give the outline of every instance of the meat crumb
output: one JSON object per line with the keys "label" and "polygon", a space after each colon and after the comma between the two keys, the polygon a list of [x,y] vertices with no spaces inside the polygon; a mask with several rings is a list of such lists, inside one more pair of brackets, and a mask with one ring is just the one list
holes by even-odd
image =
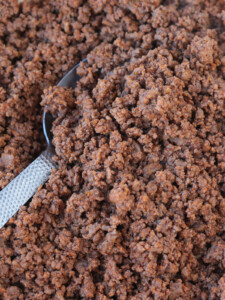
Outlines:
{"label": "meat crumb", "polygon": [[[225,27],[224,0],[94,0],[43,0],[23,1],[0,1],[0,188],[1,190],[46,148],[42,127],[42,116],[44,111],[51,113],[55,118],[52,129],[57,170],[53,170],[46,183],[40,187],[32,198],[0,231],[0,299],[39,300],[89,299],[104,300],[112,299],[119,300],[209,300],[225,299],[225,241],[224,228],[225,206],[225,82]],[[70,69],[85,58],[76,71],[80,78],[75,89],[69,89],[56,85]]]}

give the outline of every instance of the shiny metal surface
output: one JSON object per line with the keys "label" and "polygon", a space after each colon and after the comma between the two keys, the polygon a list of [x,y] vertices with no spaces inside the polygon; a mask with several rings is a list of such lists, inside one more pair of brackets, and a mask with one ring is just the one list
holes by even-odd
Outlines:
{"label": "shiny metal surface", "polygon": [[[14,179],[0,192],[0,228],[4,226],[7,222],[20,208],[23,205],[34,195],[39,186],[45,183],[49,176],[51,172],[52,168],[57,167],[53,159],[54,153],[54,149],[51,142],[52,140],[52,134],[51,130],[54,119],[49,113],[43,113],[43,129],[44,133],[47,143],[48,147],[46,151],[45,151],[26,168]],[[80,65],[78,64],[69,71],[58,84],[58,86],[75,88],[76,84],[79,79],[79,77],[76,72],[76,68]],[[87,61],[85,59],[83,62]]]}

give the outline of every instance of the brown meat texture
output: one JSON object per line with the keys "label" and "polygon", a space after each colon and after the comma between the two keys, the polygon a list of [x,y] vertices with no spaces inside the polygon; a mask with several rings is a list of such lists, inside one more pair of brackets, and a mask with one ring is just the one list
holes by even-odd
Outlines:
{"label": "brown meat texture", "polygon": [[[0,188],[2,189],[32,161],[45,147],[41,124],[43,111],[49,111],[56,117],[53,126],[53,143],[55,147],[55,159],[59,168],[53,170],[47,182],[38,190],[29,203],[20,210],[0,231],[0,299],[38,300],[89,299],[148,300],[225,299],[225,64],[225,0],[72,0],[32,0],[18,4],[16,0],[0,0]],[[55,86],[67,71],[86,57],[87,61],[79,65],[78,72],[80,80],[74,90]]]}

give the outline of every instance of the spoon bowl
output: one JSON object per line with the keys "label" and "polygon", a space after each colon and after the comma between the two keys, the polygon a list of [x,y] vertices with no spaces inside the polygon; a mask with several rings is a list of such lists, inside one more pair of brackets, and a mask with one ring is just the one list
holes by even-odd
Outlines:
{"label": "spoon bowl", "polygon": [[[43,112],[43,130],[47,143],[47,149],[27,167],[14,179],[0,192],[0,228],[4,226],[8,221],[20,208],[23,205],[34,195],[40,185],[43,185],[48,178],[53,168],[58,168],[54,160],[53,161],[54,152],[54,148],[52,144],[53,135],[51,131],[52,125],[54,118],[49,112]],[[76,70],[79,65],[79,63],[68,72],[58,84],[57,86],[60,86],[68,88],[75,88],[79,77],[76,72]],[[82,62],[86,62],[85,58]]]}
{"label": "spoon bowl", "polygon": [[[73,90],[76,86],[76,84],[80,77],[79,76],[76,71],[80,64],[77,64],[63,77],[57,85],[58,86],[69,88],[73,88]],[[44,112],[43,115],[43,130],[47,143],[48,147],[49,147],[53,144],[51,144],[53,136],[52,131],[51,133],[52,124],[54,120],[54,117],[48,112]],[[86,57],[82,62],[86,62],[87,61]]]}

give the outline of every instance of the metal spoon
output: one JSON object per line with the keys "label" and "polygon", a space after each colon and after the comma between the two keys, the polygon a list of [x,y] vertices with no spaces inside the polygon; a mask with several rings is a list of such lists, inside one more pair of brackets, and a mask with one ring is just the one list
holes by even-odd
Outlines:
{"label": "metal spoon", "polygon": [[[7,222],[19,209],[23,205],[34,195],[39,186],[45,183],[49,176],[51,172],[52,168],[57,167],[55,162],[53,160],[54,152],[54,148],[52,144],[52,140],[53,136],[51,131],[53,119],[53,116],[49,113],[44,112],[43,117],[43,129],[46,140],[48,145],[46,150],[27,167],[14,179],[0,192],[0,228],[4,226]],[[75,88],[76,84],[79,79],[79,77],[76,72],[76,68],[80,65],[78,64],[69,71],[58,84],[57,86],[60,86],[70,88]],[[83,62],[87,61],[85,59]]]}

